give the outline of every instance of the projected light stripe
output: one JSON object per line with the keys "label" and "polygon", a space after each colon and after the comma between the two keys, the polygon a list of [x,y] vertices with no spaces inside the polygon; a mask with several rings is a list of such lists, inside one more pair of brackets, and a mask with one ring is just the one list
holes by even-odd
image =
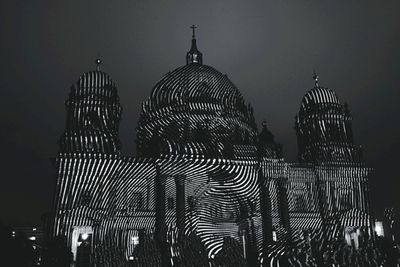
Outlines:
{"label": "projected light stripe", "polygon": [[[156,85],[148,100],[144,102],[137,129],[137,158],[121,156],[118,132],[121,109],[115,85],[109,76],[100,71],[85,73],[72,89],[67,104],[67,128],[60,141],[60,152],[56,159],[58,173],[55,197],[55,215],[53,235],[65,235],[71,247],[74,228],[81,226],[91,226],[93,230],[93,258],[99,266],[129,266],[131,257],[135,266],[160,266],[170,264],[185,266],[202,266],[228,264],[254,266],[262,263],[266,266],[309,266],[291,248],[307,249],[309,237],[323,254],[333,242],[344,233],[346,227],[373,227],[372,219],[369,215],[368,176],[371,170],[353,156],[359,153],[352,142],[349,113],[343,108],[333,91],[319,87],[312,90],[304,97],[296,125],[300,146],[301,163],[286,163],[282,157],[281,147],[274,139],[265,124],[258,135],[252,108],[245,103],[239,91],[227,77],[211,67],[200,64],[189,64],[166,74]],[[336,148],[334,157],[326,154],[331,148]],[[320,136],[309,129],[322,131]]]}

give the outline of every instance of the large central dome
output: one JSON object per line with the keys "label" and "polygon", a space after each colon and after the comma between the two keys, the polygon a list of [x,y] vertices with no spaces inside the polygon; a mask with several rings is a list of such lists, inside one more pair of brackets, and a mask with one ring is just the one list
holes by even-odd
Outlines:
{"label": "large central dome", "polygon": [[235,85],[223,74],[212,67],[202,64],[202,55],[197,49],[195,40],[193,37],[191,50],[187,54],[187,64],[168,73],[155,85],[148,100],[143,103],[141,116],[139,120],[137,142],[139,156],[152,156],[162,154],[182,154],[206,157],[230,157],[235,145],[253,145],[257,135],[252,108],[246,104],[241,94]]}
{"label": "large central dome", "polygon": [[185,103],[195,103],[205,105],[209,108],[237,109],[243,103],[243,99],[239,91],[233,83],[228,78],[228,77],[210,66],[192,63],[182,67],[178,68],[173,71],[168,73],[157,83],[153,89],[149,99],[143,105],[144,112],[167,110],[178,105],[185,105]]}

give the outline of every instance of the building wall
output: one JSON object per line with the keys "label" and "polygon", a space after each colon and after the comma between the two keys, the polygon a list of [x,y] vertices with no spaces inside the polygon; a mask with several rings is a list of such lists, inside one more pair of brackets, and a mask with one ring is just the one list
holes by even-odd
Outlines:
{"label": "building wall", "polygon": [[[223,248],[224,237],[229,236],[242,243],[240,228],[253,227],[257,250],[261,251],[263,244],[262,210],[266,209],[271,218],[272,226],[265,231],[276,231],[279,240],[283,240],[302,230],[315,231],[320,228],[324,217],[340,213],[339,219],[343,226],[351,226],[360,227],[369,225],[367,193],[366,186],[369,169],[359,165],[346,165],[314,166],[303,164],[292,164],[277,160],[264,159],[260,166],[256,161],[212,159],[197,159],[167,158],[158,160],[125,158],[101,155],[69,155],[61,154],[57,161],[59,171],[54,230],[54,235],[66,235],[71,243],[73,226],[91,226],[94,233],[94,241],[96,245],[114,243],[125,250],[127,258],[135,246],[130,241],[136,233],[143,230],[152,237],[156,227],[157,216],[156,199],[156,180],[163,176],[165,191],[163,224],[165,236],[170,242],[178,240],[179,236],[194,233],[201,237],[210,255],[216,255]],[[183,179],[184,183],[183,211],[184,221],[179,228],[177,224],[177,179]],[[262,175],[269,181],[266,185],[269,193],[271,207],[260,205],[260,194],[258,170],[261,165]],[[320,211],[321,204],[325,211],[323,216]],[[318,200],[322,195],[322,204]]]}

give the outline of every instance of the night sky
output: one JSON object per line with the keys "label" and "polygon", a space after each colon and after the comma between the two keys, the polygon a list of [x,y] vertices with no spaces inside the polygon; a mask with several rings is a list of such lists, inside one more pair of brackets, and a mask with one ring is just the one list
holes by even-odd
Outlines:
{"label": "night sky", "polygon": [[400,211],[399,151],[400,77],[400,0],[372,1],[283,0],[273,1],[214,1],[167,1],[144,0],[116,1],[62,1],[38,0],[33,1],[3,0],[0,6],[0,116],[1,120],[0,143],[1,164],[0,195],[0,220],[8,224],[17,225],[38,223],[43,212],[51,210],[56,171],[49,159],[57,155],[57,142],[65,127],[65,115],[64,102],[71,86],[83,72],[95,69],[95,60],[99,54],[103,61],[101,69],[110,74],[117,84],[123,110],[120,132],[124,155],[135,155],[135,130],[142,102],[148,97],[153,86],[166,73],[184,64],[186,51],[190,48],[191,32],[190,25],[197,24],[197,43],[205,64],[210,65],[228,76],[252,105],[259,123],[265,119],[276,139],[284,145],[284,153],[287,161],[296,161],[297,148],[294,127],[294,116],[298,112],[302,96],[313,87],[312,75],[315,68],[319,74],[321,85],[333,89],[343,103],[348,102],[353,118],[353,129],[356,143],[363,146],[366,164],[376,169],[370,180],[372,202],[378,217],[385,206],[395,206]]}

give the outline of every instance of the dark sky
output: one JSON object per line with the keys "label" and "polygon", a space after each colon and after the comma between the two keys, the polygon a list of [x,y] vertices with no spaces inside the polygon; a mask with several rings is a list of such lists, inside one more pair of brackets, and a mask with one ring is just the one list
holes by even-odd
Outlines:
{"label": "dark sky", "polygon": [[290,161],[296,160],[296,140],[293,128],[294,116],[298,111],[302,96],[313,86],[312,73],[315,68],[320,75],[320,84],[335,90],[342,102],[348,102],[354,119],[353,129],[356,143],[363,145],[365,158],[368,165],[376,169],[370,181],[372,200],[378,213],[385,206],[400,206],[399,155],[400,73],[400,0],[372,1],[283,0],[271,1],[217,1],[179,1],[131,0],[119,1],[99,0],[95,1],[3,0],[0,6],[0,101],[1,135],[0,219],[10,224],[26,224],[39,222],[41,213],[51,209],[56,172],[48,160],[57,154],[57,142],[64,129],[65,121],[64,102],[71,86],[83,72],[95,69],[94,61],[99,53],[103,61],[101,68],[110,74],[117,83],[123,109],[123,117],[120,128],[124,155],[134,154],[135,129],[141,104],[148,96],[154,84],[166,73],[184,64],[191,37],[189,26],[196,23],[199,50],[203,52],[204,63],[212,66],[228,76],[253,106],[258,121],[266,119],[272,132],[283,145],[286,158]]}

